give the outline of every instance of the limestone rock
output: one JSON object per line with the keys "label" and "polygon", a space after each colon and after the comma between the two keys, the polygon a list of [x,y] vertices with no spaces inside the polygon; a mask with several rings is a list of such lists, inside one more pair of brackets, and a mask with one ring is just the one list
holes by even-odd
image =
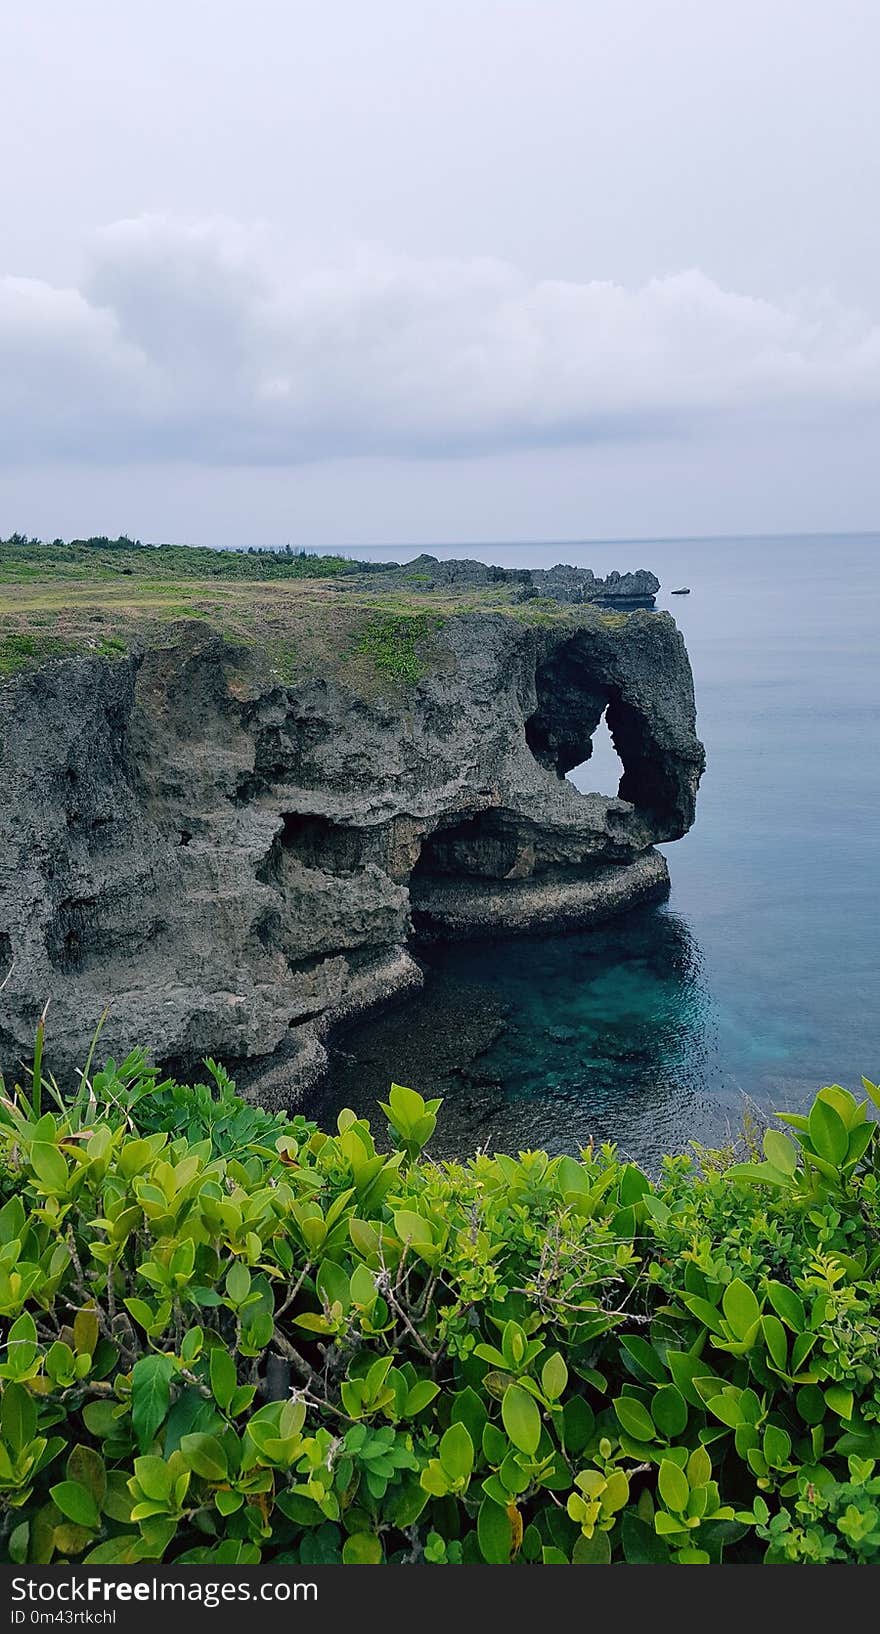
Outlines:
{"label": "limestone rock", "polygon": [[[504,612],[454,612],[435,636],[437,657],[415,685],[359,696],[330,673],[283,684],[247,671],[248,657],[209,628],[186,624],[173,645],[110,662],[96,657],[53,662],[0,685],[0,979],[13,967],[0,998],[0,1063],[9,1072],[30,1054],[37,1017],[49,998],[48,1055],[57,1073],[73,1074],[108,1003],[103,1047],[119,1056],[141,1042],[162,1061],[189,1066],[206,1053],[225,1059],[257,1093],[285,1105],[322,1071],[327,1033],[340,1019],[421,980],[415,937],[584,924],[663,888],[666,865],[652,846],[682,835],[691,823],[704,754],[697,738],[691,673],[682,638],[667,613],[602,614],[587,609],[577,624],[532,621]],[[624,768],[618,799],[579,793],[564,773],[589,758],[591,736],[604,710]]]}

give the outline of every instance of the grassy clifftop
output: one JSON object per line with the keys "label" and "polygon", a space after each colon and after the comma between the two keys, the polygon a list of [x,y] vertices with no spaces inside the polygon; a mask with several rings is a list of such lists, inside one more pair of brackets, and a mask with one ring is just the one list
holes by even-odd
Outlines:
{"label": "grassy clifftop", "polygon": [[77,541],[47,545],[18,536],[0,544],[0,680],[54,658],[82,654],[115,658],[144,647],[170,643],[181,620],[199,620],[253,653],[280,681],[289,681],[299,669],[335,668],[341,656],[356,657],[362,669],[387,682],[411,684],[418,679],[432,633],[453,613],[497,610],[531,623],[583,623],[600,618],[609,626],[625,623],[625,613],[599,613],[593,605],[563,606],[541,596],[521,603],[515,585],[504,583],[469,588],[407,589],[405,575],[391,588],[378,582],[369,566],[342,558],[266,552],[254,554],[179,546],[141,546],[132,541]]}

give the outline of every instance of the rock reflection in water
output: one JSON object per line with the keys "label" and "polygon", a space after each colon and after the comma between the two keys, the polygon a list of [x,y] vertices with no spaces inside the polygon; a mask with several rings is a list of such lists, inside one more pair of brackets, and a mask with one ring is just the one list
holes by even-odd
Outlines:
{"label": "rock reflection in water", "polygon": [[506,1151],[539,1146],[552,1152],[575,1150],[590,1139],[616,1141],[621,1151],[653,1168],[662,1152],[680,1150],[710,1122],[710,1080],[716,1076],[714,1022],[701,976],[699,951],[685,923],[665,908],[642,908],[593,931],[561,937],[511,939],[432,948],[425,956],[427,979],[423,993],[359,1024],[335,1042],[328,1082],[314,1111],[329,1120],[343,1104],[382,1122],[375,1106],[392,1077],[445,1100],[432,1150],[437,1155],[466,1155],[479,1146]]}

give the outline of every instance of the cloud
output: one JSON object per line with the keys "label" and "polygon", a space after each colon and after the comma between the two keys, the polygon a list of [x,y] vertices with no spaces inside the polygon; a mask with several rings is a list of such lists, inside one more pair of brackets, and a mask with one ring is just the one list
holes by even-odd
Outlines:
{"label": "cloud", "polygon": [[497,259],[419,260],[368,247],[320,267],[295,256],[266,231],[223,221],[192,223],[144,217],[114,224],[97,235],[80,289],[63,289],[35,279],[0,277],[0,400],[6,461],[66,457],[86,462],[181,460],[198,463],[281,464],[352,455],[440,456],[603,439],[627,440],[686,432],[709,416],[803,416],[880,405],[880,327],[826,295],[798,295],[781,302],[730,292],[696,269],[652,280],[636,290],[605,281],[536,280]]}

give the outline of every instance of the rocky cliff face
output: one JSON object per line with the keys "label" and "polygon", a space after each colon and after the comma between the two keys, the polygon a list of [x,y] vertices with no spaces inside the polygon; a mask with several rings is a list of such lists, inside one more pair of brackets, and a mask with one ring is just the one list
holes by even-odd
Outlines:
{"label": "rocky cliff face", "polygon": [[[533,621],[502,612],[452,614],[432,638],[432,658],[418,682],[361,695],[329,674],[286,683],[261,678],[248,656],[195,622],[180,626],[174,644],[111,662],[96,658],[59,661],[0,685],[0,982],[0,1061],[8,1070],[29,1052],[39,1011],[50,1000],[48,1031],[54,1070],[75,1070],[104,1007],[112,1003],[103,1043],[117,1053],[145,1042],[159,1059],[189,1064],[207,1052],[233,1062],[258,1095],[285,1103],[321,1072],[327,1031],[347,1015],[419,981],[417,938],[586,923],[664,888],[667,867],[653,844],[681,836],[691,823],[704,754],[696,737],[691,674],[682,638],[666,613],[605,614],[587,608],[573,622]],[[579,794],[563,774],[589,757],[591,736],[604,711],[625,770],[618,799]]]}

